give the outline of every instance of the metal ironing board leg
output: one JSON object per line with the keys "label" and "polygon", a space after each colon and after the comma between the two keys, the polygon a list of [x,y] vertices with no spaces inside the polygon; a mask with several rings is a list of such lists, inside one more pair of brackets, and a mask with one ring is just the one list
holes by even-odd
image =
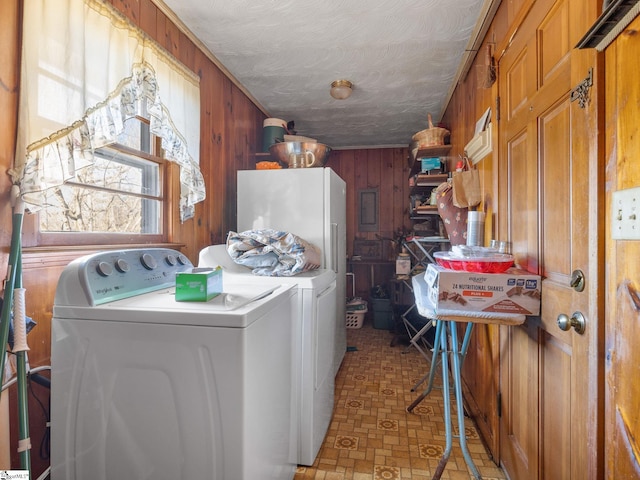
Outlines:
{"label": "metal ironing board leg", "polygon": [[[429,356],[425,349],[433,350],[433,348],[426,339],[422,338],[433,326],[433,320],[428,319],[425,325],[418,330],[416,330],[415,334],[410,338],[410,342],[420,353],[424,358],[428,360],[433,360]],[[412,326],[411,328],[416,329]]]}
{"label": "metal ironing board leg", "polygon": [[[419,379],[411,390],[412,392],[417,390],[418,386],[428,379],[427,387],[425,389],[410,405],[406,410],[410,412],[430,393],[433,388],[433,384],[435,376],[438,361],[439,343],[439,339],[443,332],[443,321],[435,320],[436,328],[433,353],[429,372]],[[462,365],[462,361],[466,356],[469,344],[473,326],[473,323],[468,323],[465,332],[460,352],[461,357],[460,366]]]}
{"label": "metal ironing board leg", "polygon": [[[467,446],[464,419],[464,408],[462,395],[461,374],[461,365],[468,345],[473,323],[468,323],[462,344],[459,349],[456,321],[442,321],[447,324],[443,328],[444,332],[441,336],[441,351],[443,370],[443,392],[446,442],[444,453],[439,462],[432,480],[439,480],[447,463],[451,452],[453,435],[452,428],[448,364],[448,354],[451,353],[453,384],[454,382],[454,393],[456,404],[456,411],[458,422],[459,440],[464,459],[475,480],[481,480],[482,478],[471,456]],[[447,348],[447,339],[448,335],[450,339],[450,348]]]}
{"label": "metal ironing board leg", "polygon": [[433,352],[429,373],[421,378],[412,389],[413,391],[428,378],[427,388],[406,408],[407,412],[411,413],[416,406],[430,393],[433,387],[438,361],[438,357],[441,347],[441,338],[446,335],[446,331],[443,327],[444,322],[437,320],[436,323],[436,328]]}
{"label": "metal ironing board leg", "polygon": [[451,336],[451,348],[454,386],[458,421],[459,441],[464,458],[475,479],[482,479],[469,452],[466,440],[466,433],[464,419],[464,410],[461,379],[461,368],[468,344],[469,337],[474,323],[468,323],[461,350],[458,349],[458,339],[456,322],[448,322]]}
{"label": "metal ironing board leg", "polygon": [[[447,340],[447,327],[444,325],[441,332],[440,339],[440,350],[442,359],[443,389],[445,432],[445,449],[434,474],[431,480],[439,480],[444,470],[450,456],[452,448],[452,438],[451,413],[449,381],[448,353]],[[444,324],[446,322],[438,322]]]}
{"label": "metal ironing board leg", "polygon": [[[407,308],[401,315],[402,321],[409,338],[410,343],[402,353],[407,353],[413,344],[425,359],[430,360],[429,356],[423,349],[427,349],[431,350],[432,348],[428,341],[422,338],[426,332],[432,328],[432,321],[429,319],[427,324],[420,328],[418,328],[412,324],[408,316],[414,309],[417,313],[417,307],[415,303]],[[404,281],[404,283],[411,292],[414,292],[411,284]],[[422,348],[420,345],[422,342]]]}

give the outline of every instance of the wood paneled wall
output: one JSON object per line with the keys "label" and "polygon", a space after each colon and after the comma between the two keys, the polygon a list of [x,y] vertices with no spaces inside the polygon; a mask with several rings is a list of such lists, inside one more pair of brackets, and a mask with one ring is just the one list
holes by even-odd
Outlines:
{"label": "wood paneled wall", "polygon": [[[350,260],[354,254],[354,245],[357,240],[378,241],[382,244],[380,259],[372,262],[350,262],[350,269],[354,274],[356,295],[368,299],[370,288],[376,285],[388,284],[395,272],[395,257],[399,250],[397,245],[387,239],[396,239],[399,234],[411,232],[411,222],[409,218],[409,196],[410,192],[408,179],[409,173],[408,148],[389,148],[385,149],[365,149],[333,151],[327,164],[347,183],[347,255]],[[375,231],[358,231],[359,191],[367,189],[377,189],[379,202],[379,229]],[[347,295],[351,297],[351,284],[347,283]]]}
{"label": "wood paneled wall", "polygon": [[640,451],[637,446],[640,435],[640,422],[638,414],[640,407],[640,385],[638,381],[640,354],[638,348],[640,333],[640,241],[614,240],[611,235],[615,215],[613,191],[640,187],[640,90],[637,79],[638,75],[637,59],[640,51],[640,16],[628,26],[605,52],[607,121],[606,128],[606,201],[605,212],[607,284],[606,341],[606,358],[605,362],[607,401],[605,416],[605,431],[606,479],[639,478]]}

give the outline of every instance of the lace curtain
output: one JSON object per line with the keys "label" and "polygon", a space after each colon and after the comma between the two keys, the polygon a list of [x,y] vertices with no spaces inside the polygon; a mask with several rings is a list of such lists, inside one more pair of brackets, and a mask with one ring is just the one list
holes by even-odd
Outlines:
{"label": "lace curtain", "polygon": [[161,138],[166,159],[180,164],[180,221],[193,217],[195,204],[205,199],[204,181],[199,168],[200,106],[199,79],[175,60],[110,6],[97,0],[68,0],[64,2],[45,0],[25,0],[18,143],[15,164],[11,174],[29,210],[34,211],[42,207],[44,202],[43,192],[74,178],[77,170],[93,163],[93,150],[113,142],[123,130],[124,121],[146,110],[150,117],[150,131]]}

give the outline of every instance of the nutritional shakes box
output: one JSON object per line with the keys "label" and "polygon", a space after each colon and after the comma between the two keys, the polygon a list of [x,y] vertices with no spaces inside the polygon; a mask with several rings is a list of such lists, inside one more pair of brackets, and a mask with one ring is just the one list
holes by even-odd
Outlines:
{"label": "nutritional shakes box", "polygon": [[424,277],[428,287],[428,299],[436,308],[531,315],[539,315],[540,311],[541,287],[541,277],[516,268],[511,268],[503,273],[480,273],[450,270],[435,264],[429,264]]}

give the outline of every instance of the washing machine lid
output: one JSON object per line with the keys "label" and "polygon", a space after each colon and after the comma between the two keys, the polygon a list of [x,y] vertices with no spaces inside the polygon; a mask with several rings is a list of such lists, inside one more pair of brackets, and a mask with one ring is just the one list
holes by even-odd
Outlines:
{"label": "washing machine lid", "polygon": [[228,253],[225,244],[219,244],[206,247],[199,252],[199,258],[198,267],[209,267],[214,268],[220,266],[223,271],[223,284],[255,284],[268,285],[295,284],[298,288],[311,289],[321,291],[328,287],[335,279],[336,275],[334,271],[330,269],[318,269],[301,273],[288,277],[275,277],[255,275],[250,268],[235,263]]}
{"label": "washing machine lid", "polygon": [[223,288],[223,293],[206,302],[181,302],[175,300],[175,288],[163,289],[94,306],[80,306],[54,305],[53,319],[74,319],[86,321],[105,321],[216,327],[245,328],[271,310],[274,305],[290,297],[295,289],[293,285],[262,286],[236,284]]}

